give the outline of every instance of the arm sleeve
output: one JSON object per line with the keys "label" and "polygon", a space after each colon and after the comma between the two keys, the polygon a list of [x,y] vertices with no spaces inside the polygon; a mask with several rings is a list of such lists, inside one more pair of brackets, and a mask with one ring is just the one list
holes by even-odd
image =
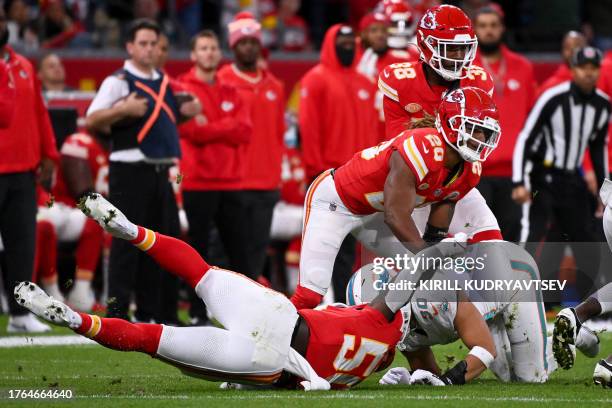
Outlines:
{"label": "arm sleeve", "polygon": [[527,119],[517,139],[513,155],[513,173],[512,180],[515,185],[524,185],[525,179],[525,171],[526,163],[529,158],[529,148],[542,137],[542,131],[543,127],[548,121],[550,98],[546,93],[539,98]]}
{"label": "arm sleeve", "polygon": [[589,142],[589,147],[591,159],[597,180],[598,190],[601,188],[604,179],[608,177],[609,173],[608,164],[608,129],[610,116],[610,112],[609,108],[603,111],[598,124],[598,128],[591,140]]}
{"label": "arm sleeve", "polygon": [[41,143],[41,153],[42,157],[51,159],[57,162],[59,159],[59,154],[57,150],[55,137],[47,109],[42,98],[42,91],[40,81],[34,76],[34,82],[36,119],[38,122],[38,127]]}
{"label": "arm sleeve", "polygon": [[7,128],[11,123],[14,111],[15,104],[13,102],[16,96],[15,88],[12,77],[7,65],[2,61],[0,61],[0,128]]}
{"label": "arm sleeve", "polygon": [[219,119],[201,125],[197,123],[198,116],[186,122],[179,127],[181,137],[188,140],[197,145],[215,142],[224,142],[228,144],[238,145],[249,142],[252,134],[252,126],[249,113],[247,108],[240,98],[236,95],[234,99],[235,108],[233,114],[229,114]]}
{"label": "arm sleeve", "polygon": [[320,109],[324,108],[322,98],[325,96],[319,86],[305,78],[301,85],[298,120],[304,162],[306,170],[307,178],[311,179],[325,169],[322,156],[322,142],[321,127],[322,119]]}

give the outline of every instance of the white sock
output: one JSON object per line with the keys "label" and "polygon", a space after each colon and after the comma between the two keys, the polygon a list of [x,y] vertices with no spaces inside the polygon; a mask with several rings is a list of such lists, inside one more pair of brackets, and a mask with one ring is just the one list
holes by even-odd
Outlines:
{"label": "white sock", "polygon": [[600,304],[602,309],[601,314],[607,313],[612,311],[612,282],[607,284],[592,295],[598,300]]}

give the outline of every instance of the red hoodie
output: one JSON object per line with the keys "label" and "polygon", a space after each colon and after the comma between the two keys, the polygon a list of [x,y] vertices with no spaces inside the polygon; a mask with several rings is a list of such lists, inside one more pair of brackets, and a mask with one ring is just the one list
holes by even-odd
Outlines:
{"label": "red hoodie", "polygon": [[256,77],[239,71],[235,64],[228,64],[221,68],[218,73],[219,82],[235,87],[249,112],[252,124],[252,137],[247,149],[246,158],[246,173],[241,187],[246,190],[273,190],[279,188],[281,175],[281,160],[284,147],[284,134],[285,130],[284,113],[285,102],[284,89],[282,83],[268,71],[259,70]]}
{"label": "red hoodie", "polygon": [[179,128],[183,156],[180,165],[183,173],[182,189],[187,191],[192,190],[232,190],[241,188],[245,170],[247,145],[251,138],[252,128],[248,110],[234,87],[220,84],[217,80],[214,84],[209,84],[196,77],[195,68],[179,76],[178,80],[187,91],[196,95],[202,105],[202,113],[183,124]]}
{"label": "red hoodie", "polygon": [[321,172],[327,169],[340,166],[350,159],[356,151],[378,144],[378,114],[375,107],[376,84],[355,70],[358,60],[356,56],[351,67],[343,67],[338,60],[335,49],[335,40],[341,25],[337,23],[327,31],[321,48],[321,62],[305,74],[301,81],[301,93],[299,107],[299,125],[304,162],[308,179],[312,179]]}
{"label": "red hoodie", "polygon": [[538,98],[543,92],[552,87],[568,80],[572,80],[572,75],[570,69],[564,61],[562,64],[560,64],[556,71],[540,85],[537,91]]}
{"label": "red hoodie", "polygon": [[482,67],[490,73],[494,79],[495,87],[493,98],[498,108],[500,116],[500,124],[502,132],[499,144],[483,164],[483,176],[512,178],[512,159],[516,140],[535,100],[536,84],[532,63],[522,56],[509,50],[506,46],[501,46],[502,58],[497,64],[486,64],[479,53],[473,63]]}
{"label": "red hoodie", "polygon": [[59,155],[56,147],[54,134],[51,126],[50,119],[42,98],[41,85],[31,64],[27,59],[13,51],[10,47],[6,47],[9,57],[8,63],[10,74],[15,86],[15,96],[13,100],[14,110],[13,117],[7,127],[0,129],[0,174],[7,173],[31,171],[37,168],[43,156],[58,161]]}

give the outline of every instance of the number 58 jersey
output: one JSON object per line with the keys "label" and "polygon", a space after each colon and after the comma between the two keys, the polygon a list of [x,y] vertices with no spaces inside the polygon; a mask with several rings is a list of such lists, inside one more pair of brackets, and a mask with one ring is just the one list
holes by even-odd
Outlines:
{"label": "number 58 jersey", "polygon": [[482,168],[479,162],[472,163],[464,161],[453,175],[443,164],[444,155],[448,146],[436,129],[430,128],[405,130],[395,138],[357,153],[346,163],[335,171],[334,178],[335,187],[343,203],[354,215],[365,215],[384,211],[384,187],[390,168],[390,159],[393,152],[397,151],[414,175],[416,184],[416,198],[415,207],[420,207],[441,201],[457,201],[463,197],[478,184]]}
{"label": "number 58 jersey", "polygon": [[375,371],[379,371],[387,367],[393,360],[396,345],[401,338],[404,321],[402,313],[398,312],[392,322],[388,322],[379,311],[365,304],[356,306],[346,307],[328,306],[323,309],[302,309],[297,312],[306,320],[310,333],[306,354],[306,358],[317,374],[329,381],[333,388],[338,389],[351,387],[362,381]]}

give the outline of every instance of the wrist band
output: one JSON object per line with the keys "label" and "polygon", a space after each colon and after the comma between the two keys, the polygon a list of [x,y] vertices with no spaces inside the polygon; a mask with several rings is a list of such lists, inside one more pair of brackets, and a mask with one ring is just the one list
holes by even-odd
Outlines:
{"label": "wrist band", "polygon": [[477,358],[488,368],[493,361],[494,357],[489,351],[482,347],[478,346],[474,346],[467,355],[472,355],[472,356]]}

